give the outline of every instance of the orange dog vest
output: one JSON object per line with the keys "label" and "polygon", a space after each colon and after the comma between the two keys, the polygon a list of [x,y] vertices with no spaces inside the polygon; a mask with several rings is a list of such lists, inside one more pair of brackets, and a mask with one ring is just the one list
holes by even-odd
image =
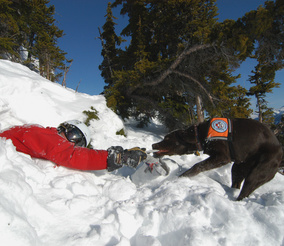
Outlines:
{"label": "orange dog vest", "polygon": [[231,133],[231,120],[226,118],[212,118],[210,122],[210,124],[207,137],[207,141],[214,140],[228,140],[229,133],[230,135]]}

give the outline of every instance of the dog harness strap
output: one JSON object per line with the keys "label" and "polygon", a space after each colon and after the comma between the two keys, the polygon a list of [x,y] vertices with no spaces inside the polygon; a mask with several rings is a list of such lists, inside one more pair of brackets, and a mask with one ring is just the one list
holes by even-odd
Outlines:
{"label": "dog harness strap", "polygon": [[228,141],[229,149],[232,162],[233,161],[235,160],[235,154],[232,142],[233,139],[232,134],[232,129],[233,127],[231,119],[228,119],[228,124],[229,128],[228,135]]}

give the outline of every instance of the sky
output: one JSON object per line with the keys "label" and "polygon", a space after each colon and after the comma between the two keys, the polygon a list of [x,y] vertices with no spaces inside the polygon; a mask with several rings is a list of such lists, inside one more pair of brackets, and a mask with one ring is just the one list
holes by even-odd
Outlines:
{"label": "sky", "polygon": [[[58,40],[58,44],[61,49],[67,53],[67,59],[74,59],[67,76],[67,87],[74,89],[78,87],[78,91],[92,95],[97,95],[101,93],[105,84],[98,66],[102,63],[101,48],[102,50],[101,41],[97,38],[99,34],[98,28],[104,26],[107,5],[110,0],[50,0],[50,4],[55,6],[55,14],[56,24],[60,29],[64,31],[64,36]],[[265,0],[217,0],[218,14],[219,22],[228,19],[236,19],[243,16],[247,12],[257,9],[257,7],[265,2]],[[278,109],[284,106],[284,101],[282,97],[284,90],[283,81],[284,83],[284,69],[276,73],[275,81],[281,83],[280,88],[275,88],[272,93],[267,95],[268,106],[273,108]],[[254,68],[252,61],[245,61],[236,72],[236,74],[241,74],[241,78],[238,81],[238,83],[248,89],[250,86],[248,79],[251,72]],[[127,17],[120,16],[119,9],[115,8],[113,11],[113,15],[118,18],[116,29],[118,36],[121,31],[127,24]],[[252,97],[251,103],[252,108],[255,109],[255,101]]]}

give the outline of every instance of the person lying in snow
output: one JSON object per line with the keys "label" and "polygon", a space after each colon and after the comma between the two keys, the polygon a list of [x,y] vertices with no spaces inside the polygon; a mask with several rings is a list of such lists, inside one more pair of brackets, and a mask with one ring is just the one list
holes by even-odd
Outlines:
{"label": "person lying in snow", "polygon": [[87,126],[83,123],[76,120],[68,121],[61,124],[56,128],[52,127],[44,127],[37,125],[33,125],[15,126],[0,133],[0,137],[7,139],[11,139],[17,151],[27,154],[34,158],[46,159],[55,163],[55,164],[69,168],[81,170],[101,170],[106,169],[110,172],[116,169],[120,168],[124,165],[134,168],[143,160],[147,157],[146,153],[140,148],[127,149],[125,150],[119,146],[113,146],[105,150],[98,150],[86,148],[90,141],[90,133]]}

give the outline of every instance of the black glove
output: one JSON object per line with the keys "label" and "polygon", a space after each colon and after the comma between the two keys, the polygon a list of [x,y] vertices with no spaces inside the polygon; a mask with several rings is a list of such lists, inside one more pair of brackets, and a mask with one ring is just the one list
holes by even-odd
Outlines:
{"label": "black glove", "polygon": [[142,161],[147,158],[147,154],[145,153],[145,149],[142,149],[138,147],[133,148],[124,150],[123,154],[122,155],[122,164],[126,165],[133,168],[136,168],[138,164]]}
{"label": "black glove", "polygon": [[134,168],[143,160],[147,158],[147,155],[144,150],[137,147],[135,148],[123,150],[123,148],[119,146],[113,146],[109,148],[108,149],[108,155],[107,162],[108,166],[107,168],[109,172],[122,167],[124,165]]}

